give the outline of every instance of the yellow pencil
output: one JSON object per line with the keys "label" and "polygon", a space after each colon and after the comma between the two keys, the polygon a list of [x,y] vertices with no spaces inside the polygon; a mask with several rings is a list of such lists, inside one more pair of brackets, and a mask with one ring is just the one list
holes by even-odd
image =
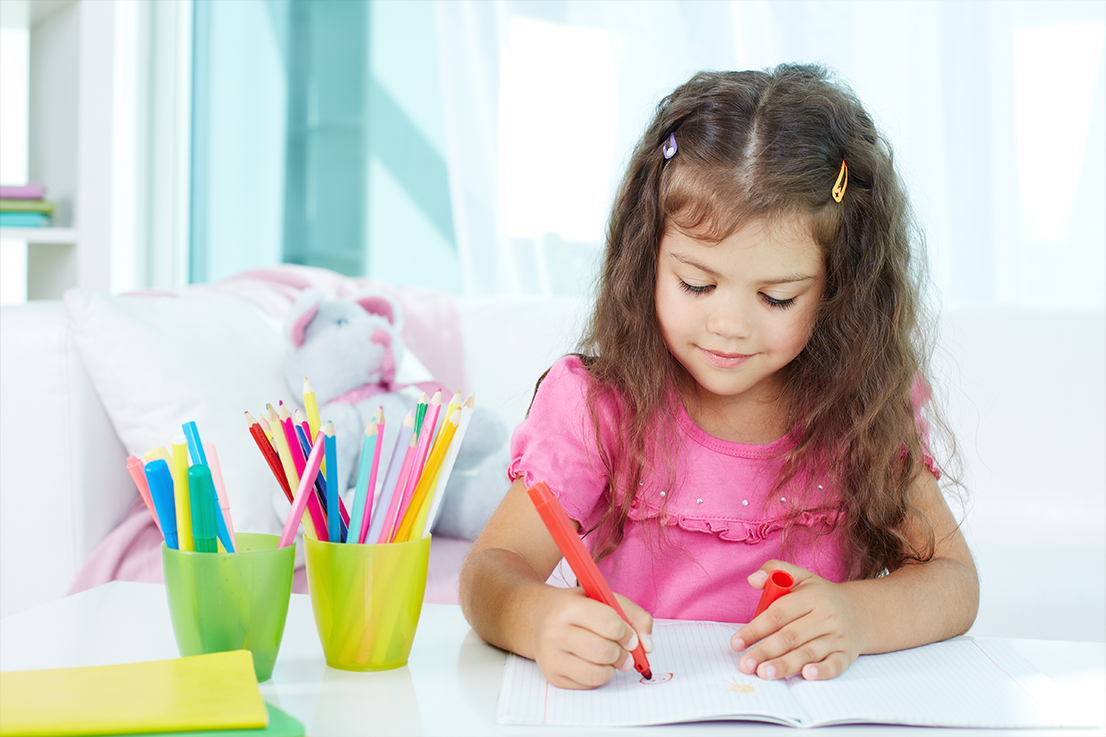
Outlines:
{"label": "yellow pencil", "polygon": [[188,484],[188,449],[186,441],[183,436],[172,441],[172,462],[170,466],[174,484],[174,494],[178,533],[178,550],[190,552],[194,551],[194,540],[192,532],[190,499]]}
{"label": "yellow pencil", "polygon": [[321,426],[321,421],[315,393],[307,377],[305,375],[303,385],[303,399],[310,430],[309,438],[313,440],[316,437]]}
{"label": "yellow pencil", "polygon": [[421,533],[432,500],[431,496],[436,486],[445,456],[459,425],[461,412],[455,409],[443,424],[443,432],[439,434],[429,455],[407,510],[394,538],[396,542],[408,542],[414,539],[413,534],[417,531]]}
{"label": "yellow pencil", "polygon": [[458,428],[446,452],[430,502],[428,513],[425,518],[422,529],[422,537],[429,535],[445,495],[445,490],[459,451],[470,423],[475,400],[471,393],[461,407],[461,417]]}
{"label": "yellow pencil", "polygon": [[[274,445],[291,488],[296,490],[299,485],[299,477],[285,436],[283,431],[272,432],[272,437]],[[312,539],[318,539],[317,533],[310,519],[310,515],[304,515],[302,520],[305,532]],[[281,428],[280,416],[271,404],[267,404],[270,426]],[[314,493],[314,489],[309,489],[309,493]]]}

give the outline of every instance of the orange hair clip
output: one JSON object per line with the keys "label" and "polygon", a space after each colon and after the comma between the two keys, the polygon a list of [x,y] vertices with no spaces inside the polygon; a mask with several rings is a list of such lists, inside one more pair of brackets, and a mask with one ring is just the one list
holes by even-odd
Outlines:
{"label": "orange hair clip", "polygon": [[843,198],[848,182],[848,167],[843,159],[837,179],[831,191],[832,198],[838,203],[842,202]]}

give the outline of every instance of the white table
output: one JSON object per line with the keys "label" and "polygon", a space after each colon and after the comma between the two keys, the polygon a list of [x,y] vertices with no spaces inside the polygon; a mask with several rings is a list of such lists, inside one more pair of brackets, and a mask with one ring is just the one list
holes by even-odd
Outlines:
{"label": "white table", "polygon": [[[469,627],[458,606],[425,604],[409,663],[405,668],[375,673],[354,673],[327,668],[319,643],[308,596],[293,594],[282,644],[272,679],[260,685],[265,699],[301,720],[312,737],[331,735],[549,735],[568,731],[575,735],[624,735],[645,730],[619,729],[570,730],[496,725],[494,719],[505,654],[483,642]],[[0,620],[0,671],[113,664],[178,657],[163,585],[115,582]],[[1010,640],[1016,649],[1078,701],[1106,719],[1106,644],[1034,640]],[[713,732],[747,735],[784,732],[788,728],[748,721],[648,727],[650,736]],[[999,733],[1027,737],[1041,733],[1027,730],[1013,731],[927,729],[866,725],[830,728],[837,733],[877,735],[926,734],[981,736]],[[1102,734],[1097,730],[1065,730],[1064,735]]]}

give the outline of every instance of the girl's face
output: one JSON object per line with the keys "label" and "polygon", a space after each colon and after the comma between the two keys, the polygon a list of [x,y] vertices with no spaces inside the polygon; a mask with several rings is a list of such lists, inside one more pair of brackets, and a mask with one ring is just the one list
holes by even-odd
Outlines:
{"label": "girl's face", "polygon": [[670,226],[661,240],[656,285],[656,309],[661,332],[669,350],[697,382],[697,407],[702,411],[743,412],[747,421],[761,415],[779,399],[781,383],[777,373],[800,353],[810,338],[815,315],[824,289],[825,277],[822,255],[803,218],[797,217],[751,221],[720,243],[702,241]]}

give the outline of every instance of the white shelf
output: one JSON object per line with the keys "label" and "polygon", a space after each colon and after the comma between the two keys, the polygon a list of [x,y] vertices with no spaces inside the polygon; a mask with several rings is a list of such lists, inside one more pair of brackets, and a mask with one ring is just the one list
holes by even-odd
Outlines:
{"label": "white shelf", "polygon": [[0,239],[7,240],[23,241],[32,244],[76,245],[78,241],[78,232],[75,228],[57,227],[0,227]]}

